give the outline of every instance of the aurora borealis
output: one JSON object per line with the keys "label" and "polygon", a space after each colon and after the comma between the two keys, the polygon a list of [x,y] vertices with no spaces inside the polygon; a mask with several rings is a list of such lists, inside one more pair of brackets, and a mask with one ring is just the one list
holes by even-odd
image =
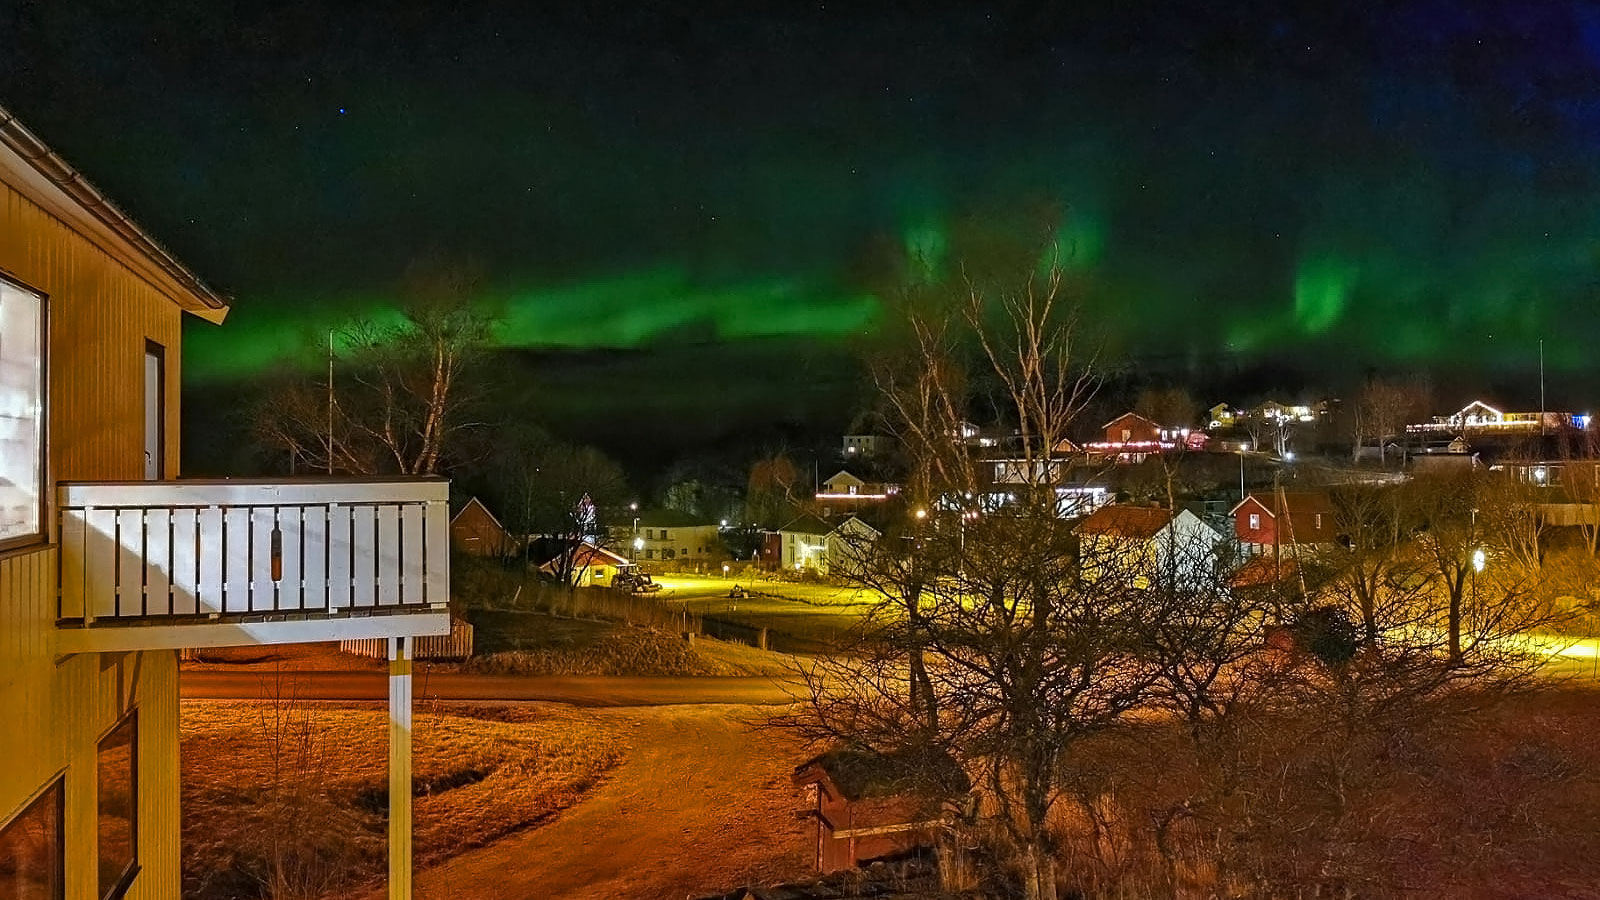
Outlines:
{"label": "aurora borealis", "polygon": [[190,327],[185,374],[199,382],[250,375],[344,316],[393,310],[395,277],[420,253],[469,257],[484,269],[483,298],[504,313],[497,340],[511,348],[641,348],[685,340],[709,349],[764,339],[835,341],[872,330],[887,256],[950,274],[974,230],[1012,227],[1020,209],[1057,208],[1054,241],[1122,352],[1193,359],[1286,356],[1317,371],[1433,366],[1525,371],[1541,337],[1553,370],[1587,373],[1600,328],[1600,11],[1585,3],[1419,3],[1138,5],[1083,9],[1071,4],[936,5],[641,3],[602,12],[581,4],[480,4],[450,13],[420,2],[353,10],[315,4],[180,4],[160,15],[93,2],[20,4],[0,14],[0,33],[18,34],[17,52],[0,55],[0,97],[205,276],[238,298],[226,328]]}

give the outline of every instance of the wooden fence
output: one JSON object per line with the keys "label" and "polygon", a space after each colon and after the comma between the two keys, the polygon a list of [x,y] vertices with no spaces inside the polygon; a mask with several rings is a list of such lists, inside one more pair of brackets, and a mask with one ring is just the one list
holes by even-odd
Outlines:
{"label": "wooden fence", "polygon": [[[450,635],[422,636],[415,638],[414,659],[464,659],[472,656],[474,639],[472,625],[464,620],[452,617]],[[340,651],[376,659],[387,659],[387,638],[340,641]]]}

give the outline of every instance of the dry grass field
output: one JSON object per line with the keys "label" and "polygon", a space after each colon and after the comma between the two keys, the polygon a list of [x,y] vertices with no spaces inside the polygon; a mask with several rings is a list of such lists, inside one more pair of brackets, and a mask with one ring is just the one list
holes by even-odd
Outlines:
{"label": "dry grass field", "polygon": [[[387,798],[387,735],[382,706],[210,702],[184,704],[182,726],[184,896],[193,898],[314,897],[341,893],[380,878],[386,864],[384,841]],[[623,759],[618,729],[581,712],[541,706],[454,707],[417,711],[414,736],[415,853],[421,867],[543,821],[576,803]]]}

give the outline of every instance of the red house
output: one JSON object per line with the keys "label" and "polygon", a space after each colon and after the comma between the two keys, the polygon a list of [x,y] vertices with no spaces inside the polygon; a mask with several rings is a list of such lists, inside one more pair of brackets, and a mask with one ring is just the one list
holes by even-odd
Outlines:
{"label": "red house", "polygon": [[1249,493],[1232,511],[1235,520],[1236,536],[1246,554],[1253,555],[1280,553],[1283,549],[1332,543],[1335,539],[1334,508],[1328,495],[1319,491]]}
{"label": "red house", "polygon": [[1187,438],[1187,429],[1164,428],[1155,422],[1134,412],[1127,412],[1105,424],[1103,440],[1089,444],[1087,448],[1092,455],[1114,459],[1118,462],[1136,463],[1141,462],[1150,454],[1157,454],[1176,448],[1178,442]]}
{"label": "red house", "polygon": [[794,784],[811,788],[815,801],[814,810],[808,811],[816,821],[816,866],[824,873],[853,868],[878,860],[900,856],[922,847],[934,846],[937,831],[943,826],[941,805],[926,792],[914,790],[902,773],[916,772],[918,783],[926,786],[930,778],[938,780],[941,793],[962,794],[971,789],[964,774],[949,756],[933,766],[908,766],[896,758],[838,748],[798,766],[793,775]]}
{"label": "red house", "polygon": [[1127,412],[1104,425],[1104,442],[1109,445],[1147,445],[1158,444],[1163,441],[1163,429],[1153,421],[1134,412]]}

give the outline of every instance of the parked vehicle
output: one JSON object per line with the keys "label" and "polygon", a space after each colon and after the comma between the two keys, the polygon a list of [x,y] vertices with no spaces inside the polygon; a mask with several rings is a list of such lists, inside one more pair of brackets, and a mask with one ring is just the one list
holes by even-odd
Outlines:
{"label": "parked vehicle", "polygon": [[652,578],[648,573],[632,572],[619,572],[612,580],[612,588],[634,594],[653,593],[661,590],[661,585],[654,582]]}

